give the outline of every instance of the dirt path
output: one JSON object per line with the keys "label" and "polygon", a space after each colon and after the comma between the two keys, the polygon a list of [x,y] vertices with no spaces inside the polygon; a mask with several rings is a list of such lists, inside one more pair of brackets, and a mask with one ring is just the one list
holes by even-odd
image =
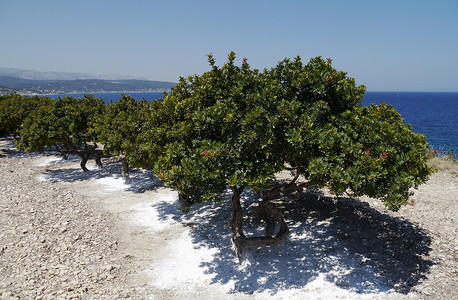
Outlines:
{"label": "dirt path", "polygon": [[[119,173],[119,163],[108,164],[100,171],[90,164],[91,172],[85,174],[79,170],[77,161],[64,162],[56,157],[43,155],[29,156],[16,151],[8,140],[0,140],[0,275],[0,299],[267,299],[273,296],[278,299],[296,298],[301,299],[452,299],[458,296],[457,273],[458,232],[457,219],[458,180],[456,169],[434,174],[428,184],[421,186],[414,196],[415,207],[406,207],[396,213],[386,211],[378,201],[362,199],[367,202],[331,198],[323,191],[296,193],[278,200],[291,229],[291,235],[284,245],[254,251],[250,265],[240,267],[235,260],[230,243],[230,207],[224,203],[197,205],[190,214],[184,215],[177,210],[176,193],[165,187],[148,173],[141,170],[134,171],[130,183],[124,183]],[[261,224],[247,215],[248,233],[254,234],[262,228]],[[254,207],[252,196],[245,194],[244,203],[249,213]]]}

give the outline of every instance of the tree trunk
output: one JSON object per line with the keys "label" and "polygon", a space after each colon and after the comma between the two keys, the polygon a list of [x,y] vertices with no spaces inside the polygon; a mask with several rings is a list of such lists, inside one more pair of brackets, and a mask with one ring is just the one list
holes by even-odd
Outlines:
{"label": "tree trunk", "polygon": [[281,213],[277,211],[277,210],[274,204],[263,200],[265,206],[272,214],[275,220],[279,226],[279,230],[275,236],[268,236],[268,235],[261,237],[254,237],[246,238],[245,247],[249,249],[256,248],[264,246],[270,246],[274,245],[279,244],[285,241],[289,233],[289,230],[285,221]]}
{"label": "tree trunk", "polygon": [[103,166],[101,160],[103,153],[101,150],[96,150],[96,157],[95,159],[96,165],[100,168],[104,167]]}
{"label": "tree trunk", "polygon": [[121,159],[122,167],[122,174],[123,178],[127,181],[130,177],[129,172],[129,166],[127,158],[124,156],[123,155]]}
{"label": "tree trunk", "polygon": [[88,160],[88,157],[85,155],[80,155],[81,159],[80,165],[81,169],[85,172],[86,172],[90,171],[86,168],[86,164]]}
{"label": "tree trunk", "polygon": [[261,201],[256,209],[256,214],[266,223],[265,226],[265,235],[268,236],[273,236],[275,233],[275,219],[269,214],[266,211],[267,208],[264,201]]}
{"label": "tree trunk", "polygon": [[[281,213],[278,212],[274,204],[263,199],[259,207],[261,218],[266,221],[266,235],[262,237],[246,237],[243,232],[243,211],[240,202],[240,197],[245,187],[236,188],[232,187],[233,194],[232,201],[233,214],[232,223],[232,239],[235,249],[236,254],[240,262],[243,262],[247,257],[249,250],[264,246],[269,246],[281,243],[286,239],[289,233],[289,230],[285,221]],[[275,229],[275,225],[274,220],[279,224],[279,230],[277,234],[273,236]],[[261,212],[264,208],[268,209],[274,217],[268,216],[266,212]]]}
{"label": "tree trunk", "polygon": [[236,254],[240,262],[243,262],[246,258],[247,250],[245,246],[246,237],[243,232],[243,211],[240,202],[240,196],[244,189],[244,187],[236,188],[237,187],[232,187],[233,194],[232,199],[232,204],[233,214],[231,228],[232,226],[232,239],[235,249]]}

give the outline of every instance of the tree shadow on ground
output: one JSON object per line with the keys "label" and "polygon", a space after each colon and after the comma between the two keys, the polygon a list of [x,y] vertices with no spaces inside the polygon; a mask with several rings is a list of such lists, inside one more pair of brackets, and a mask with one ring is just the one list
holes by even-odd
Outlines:
{"label": "tree shadow on ground", "polygon": [[81,162],[81,158],[76,155],[70,155],[65,159],[57,152],[47,148],[41,153],[35,152],[29,154],[16,148],[13,139],[5,138],[0,138],[0,158],[4,157],[9,158],[31,158],[41,156],[52,158],[43,165],[48,167],[43,174],[46,180],[53,182],[71,182],[109,178],[123,182],[125,186],[125,190],[137,193],[142,193],[148,190],[152,190],[164,186],[162,182],[157,179],[151,172],[142,169],[130,168],[130,179],[124,181],[121,172],[121,164],[120,160],[113,157],[107,157],[101,160],[108,162],[104,164],[102,168],[94,167],[89,167],[93,162],[93,160],[89,161],[88,165],[90,172],[83,172],[80,167],[74,168],[69,168],[64,165],[67,163]]}
{"label": "tree shadow on ground", "polygon": [[[336,198],[326,197],[316,189],[288,194],[275,200],[278,207],[283,213],[290,229],[290,235],[283,244],[255,249],[252,253],[249,265],[242,267],[237,263],[231,242],[231,213],[230,195],[221,203],[206,203],[196,205],[187,216],[175,210],[178,205],[164,202],[155,205],[163,219],[170,216],[188,226],[196,248],[207,247],[218,249],[218,253],[201,264],[201,268],[206,268],[208,273],[213,275],[212,284],[226,284],[234,281],[233,292],[254,293],[268,290],[273,294],[284,289],[301,289],[319,276],[324,276],[326,281],[334,283],[339,287],[357,293],[375,293],[391,291],[407,294],[425,275],[433,263],[426,258],[430,251],[431,239],[424,230],[407,220],[390,216],[371,208],[367,203],[346,198]],[[251,234],[262,235],[263,225],[255,216],[254,211],[257,201],[253,195],[245,193],[243,197],[245,212],[244,226],[247,237]]]}
{"label": "tree shadow on ground", "polygon": [[129,191],[137,193],[142,193],[146,191],[155,189],[164,186],[162,182],[155,177],[151,172],[141,169],[132,168],[130,171],[130,179],[124,180],[121,173],[121,162],[116,162],[114,163],[104,164],[102,168],[93,168],[88,172],[84,172],[79,168],[70,168],[48,169],[42,174],[51,182],[71,182],[102,179],[110,179],[117,183],[118,187],[124,187],[124,191]]}
{"label": "tree shadow on ground", "polygon": [[[195,248],[210,248],[217,249],[217,254],[205,260],[201,265],[212,277],[211,284],[234,284],[232,292],[251,293],[269,291],[273,294],[285,289],[301,289],[320,276],[344,289],[359,293],[377,293],[392,290],[406,294],[423,279],[433,263],[427,257],[431,250],[431,239],[424,230],[407,220],[388,215],[371,208],[368,204],[357,200],[327,197],[315,190],[306,190],[285,195],[275,200],[290,229],[290,235],[283,244],[257,249],[252,252],[249,265],[240,266],[236,260],[231,241],[231,228],[230,224],[232,213],[229,192],[221,203],[205,203],[194,205],[190,213],[184,215],[179,210],[179,203],[161,202],[152,205],[159,213],[160,218],[166,219],[171,218],[189,227]],[[48,180],[70,182],[94,179],[112,178],[122,180],[120,163],[113,163],[89,172],[84,172],[79,168],[69,168],[47,169],[44,174]],[[262,235],[263,225],[255,216],[254,210],[258,200],[247,191],[242,198],[245,213],[244,226],[247,235]],[[164,185],[149,172],[133,169],[131,175],[131,179],[126,185],[126,190],[140,193]],[[17,157],[31,157],[9,146],[4,151],[5,155]]]}
{"label": "tree shadow on ground", "polygon": [[35,157],[40,155],[40,153],[27,153],[23,151],[17,149],[13,138],[0,138],[0,158],[28,158]]}

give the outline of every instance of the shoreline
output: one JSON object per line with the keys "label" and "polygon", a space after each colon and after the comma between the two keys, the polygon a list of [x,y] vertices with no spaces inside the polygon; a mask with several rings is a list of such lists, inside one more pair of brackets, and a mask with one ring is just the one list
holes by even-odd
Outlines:
{"label": "shoreline", "polygon": [[53,93],[46,94],[30,93],[18,93],[19,95],[24,96],[50,96],[63,95],[84,94],[99,94],[103,93],[110,94],[117,94],[138,93],[167,93],[171,91],[169,90],[158,90],[154,91],[108,91],[110,92],[105,91],[101,91],[83,92],[75,92]]}

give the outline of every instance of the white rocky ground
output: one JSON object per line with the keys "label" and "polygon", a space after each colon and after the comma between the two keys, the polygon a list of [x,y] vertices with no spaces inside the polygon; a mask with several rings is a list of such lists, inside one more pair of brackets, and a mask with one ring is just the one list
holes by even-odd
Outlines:
{"label": "white rocky ground", "polygon": [[[187,216],[179,212],[176,193],[163,185],[148,172],[135,169],[128,184],[121,179],[119,163],[107,164],[101,171],[90,164],[91,172],[83,173],[75,160],[65,161],[53,155],[26,155],[15,150],[10,140],[0,140],[0,299],[7,299],[315,299],[456,299],[458,295],[457,272],[457,217],[458,181],[456,168],[434,174],[428,183],[420,187],[413,197],[415,204],[395,213],[385,210],[380,202],[370,199],[353,200],[330,198],[323,190],[292,194],[278,201],[292,232],[285,244],[254,251],[249,264],[241,266],[235,261],[230,239],[230,206],[226,203],[197,205]],[[255,201],[248,193],[243,200],[247,212],[246,225],[250,234],[260,233],[262,226],[257,219],[251,218]]]}

